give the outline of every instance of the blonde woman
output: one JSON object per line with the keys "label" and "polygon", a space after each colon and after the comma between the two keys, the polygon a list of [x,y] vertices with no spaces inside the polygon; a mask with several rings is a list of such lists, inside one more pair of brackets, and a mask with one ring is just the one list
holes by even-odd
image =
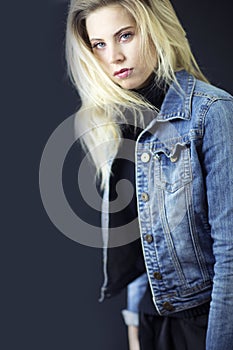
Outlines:
{"label": "blonde woman", "polygon": [[[104,256],[104,281],[101,299],[112,296],[128,285],[128,306],[123,315],[129,330],[130,349],[189,350],[231,350],[233,342],[233,123],[233,98],[226,92],[210,85],[200,70],[192,54],[183,29],[169,0],[73,0],[70,5],[67,26],[66,48],[69,74],[83,102],[76,118],[76,127],[86,129],[82,141],[96,168],[103,192],[103,213],[102,217]],[[128,190],[119,190],[118,196],[127,206],[115,215],[112,208],[116,195],[115,189],[119,181],[127,178],[135,189],[131,202],[127,203]],[[116,239],[120,237],[127,237],[122,245]],[[118,232],[117,236],[111,236],[111,231]],[[127,225],[133,220],[134,226]]]}

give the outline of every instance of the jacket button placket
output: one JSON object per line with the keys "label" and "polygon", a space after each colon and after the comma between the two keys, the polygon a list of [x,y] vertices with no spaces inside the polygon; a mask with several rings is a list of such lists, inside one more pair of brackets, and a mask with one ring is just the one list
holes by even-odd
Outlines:
{"label": "jacket button placket", "polygon": [[[148,268],[149,275],[152,283],[156,289],[155,284],[157,285],[161,283],[162,279],[162,275],[159,271],[157,264],[157,261],[155,251],[155,247],[153,243],[154,239],[153,234],[150,233],[151,229],[152,229],[153,225],[151,221],[151,217],[149,211],[149,206],[150,198],[148,186],[147,181],[150,168],[148,167],[153,166],[150,161],[154,159],[151,154],[147,151],[143,151],[137,160],[139,160],[138,165],[142,174],[141,179],[143,179],[143,182],[140,182],[142,192],[141,192],[140,196],[141,206],[141,210],[138,215],[141,215],[141,226],[142,232],[149,232],[144,234],[143,239],[144,251],[145,257],[145,261]],[[144,203],[144,205],[141,204]]]}

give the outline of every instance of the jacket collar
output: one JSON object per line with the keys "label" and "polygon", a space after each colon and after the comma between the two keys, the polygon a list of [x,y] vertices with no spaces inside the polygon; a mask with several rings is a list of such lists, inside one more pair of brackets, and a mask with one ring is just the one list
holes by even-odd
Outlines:
{"label": "jacket collar", "polygon": [[188,73],[184,70],[183,70],[176,73],[176,76],[178,84],[175,82],[171,85],[166,94],[160,111],[157,117],[157,121],[161,121],[179,118],[187,120],[191,119],[191,105],[194,88],[196,80],[192,75]]}

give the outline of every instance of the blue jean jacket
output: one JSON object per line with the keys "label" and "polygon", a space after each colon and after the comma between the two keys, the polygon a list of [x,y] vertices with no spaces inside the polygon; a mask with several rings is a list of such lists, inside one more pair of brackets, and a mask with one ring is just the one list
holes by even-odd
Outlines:
{"label": "blue jean jacket", "polygon": [[[139,135],[135,146],[136,188],[141,241],[146,268],[146,274],[140,276],[128,285],[128,311],[124,311],[125,318],[128,323],[136,324],[135,314],[149,279],[154,305],[160,315],[167,315],[197,306],[211,300],[206,343],[206,350],[229,350],[233,348],[233,97],[224,91],[197,80],[186,72],[182,71],[176,74],[180,88],[174,83],[167,92],[159,114]],[[107,294],[110,270],[108,264],[108,188],[106,188],[103,202],[102,223],[104,246],[104,268],[105,280],[102,290],[102,300]]]}

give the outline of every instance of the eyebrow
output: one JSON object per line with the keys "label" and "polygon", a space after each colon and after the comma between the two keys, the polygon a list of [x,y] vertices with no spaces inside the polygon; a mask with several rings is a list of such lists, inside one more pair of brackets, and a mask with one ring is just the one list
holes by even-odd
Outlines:
{"label": "eyebrow", "polygon": [[[127,27],[123,27],[117,31],[114,35],[114,37],[117,37],[122,31],[127,30],[135,27],[131,26],[125,26]],[[103,40],[101,38],[91,38],[90,41],[96,41]]]}

